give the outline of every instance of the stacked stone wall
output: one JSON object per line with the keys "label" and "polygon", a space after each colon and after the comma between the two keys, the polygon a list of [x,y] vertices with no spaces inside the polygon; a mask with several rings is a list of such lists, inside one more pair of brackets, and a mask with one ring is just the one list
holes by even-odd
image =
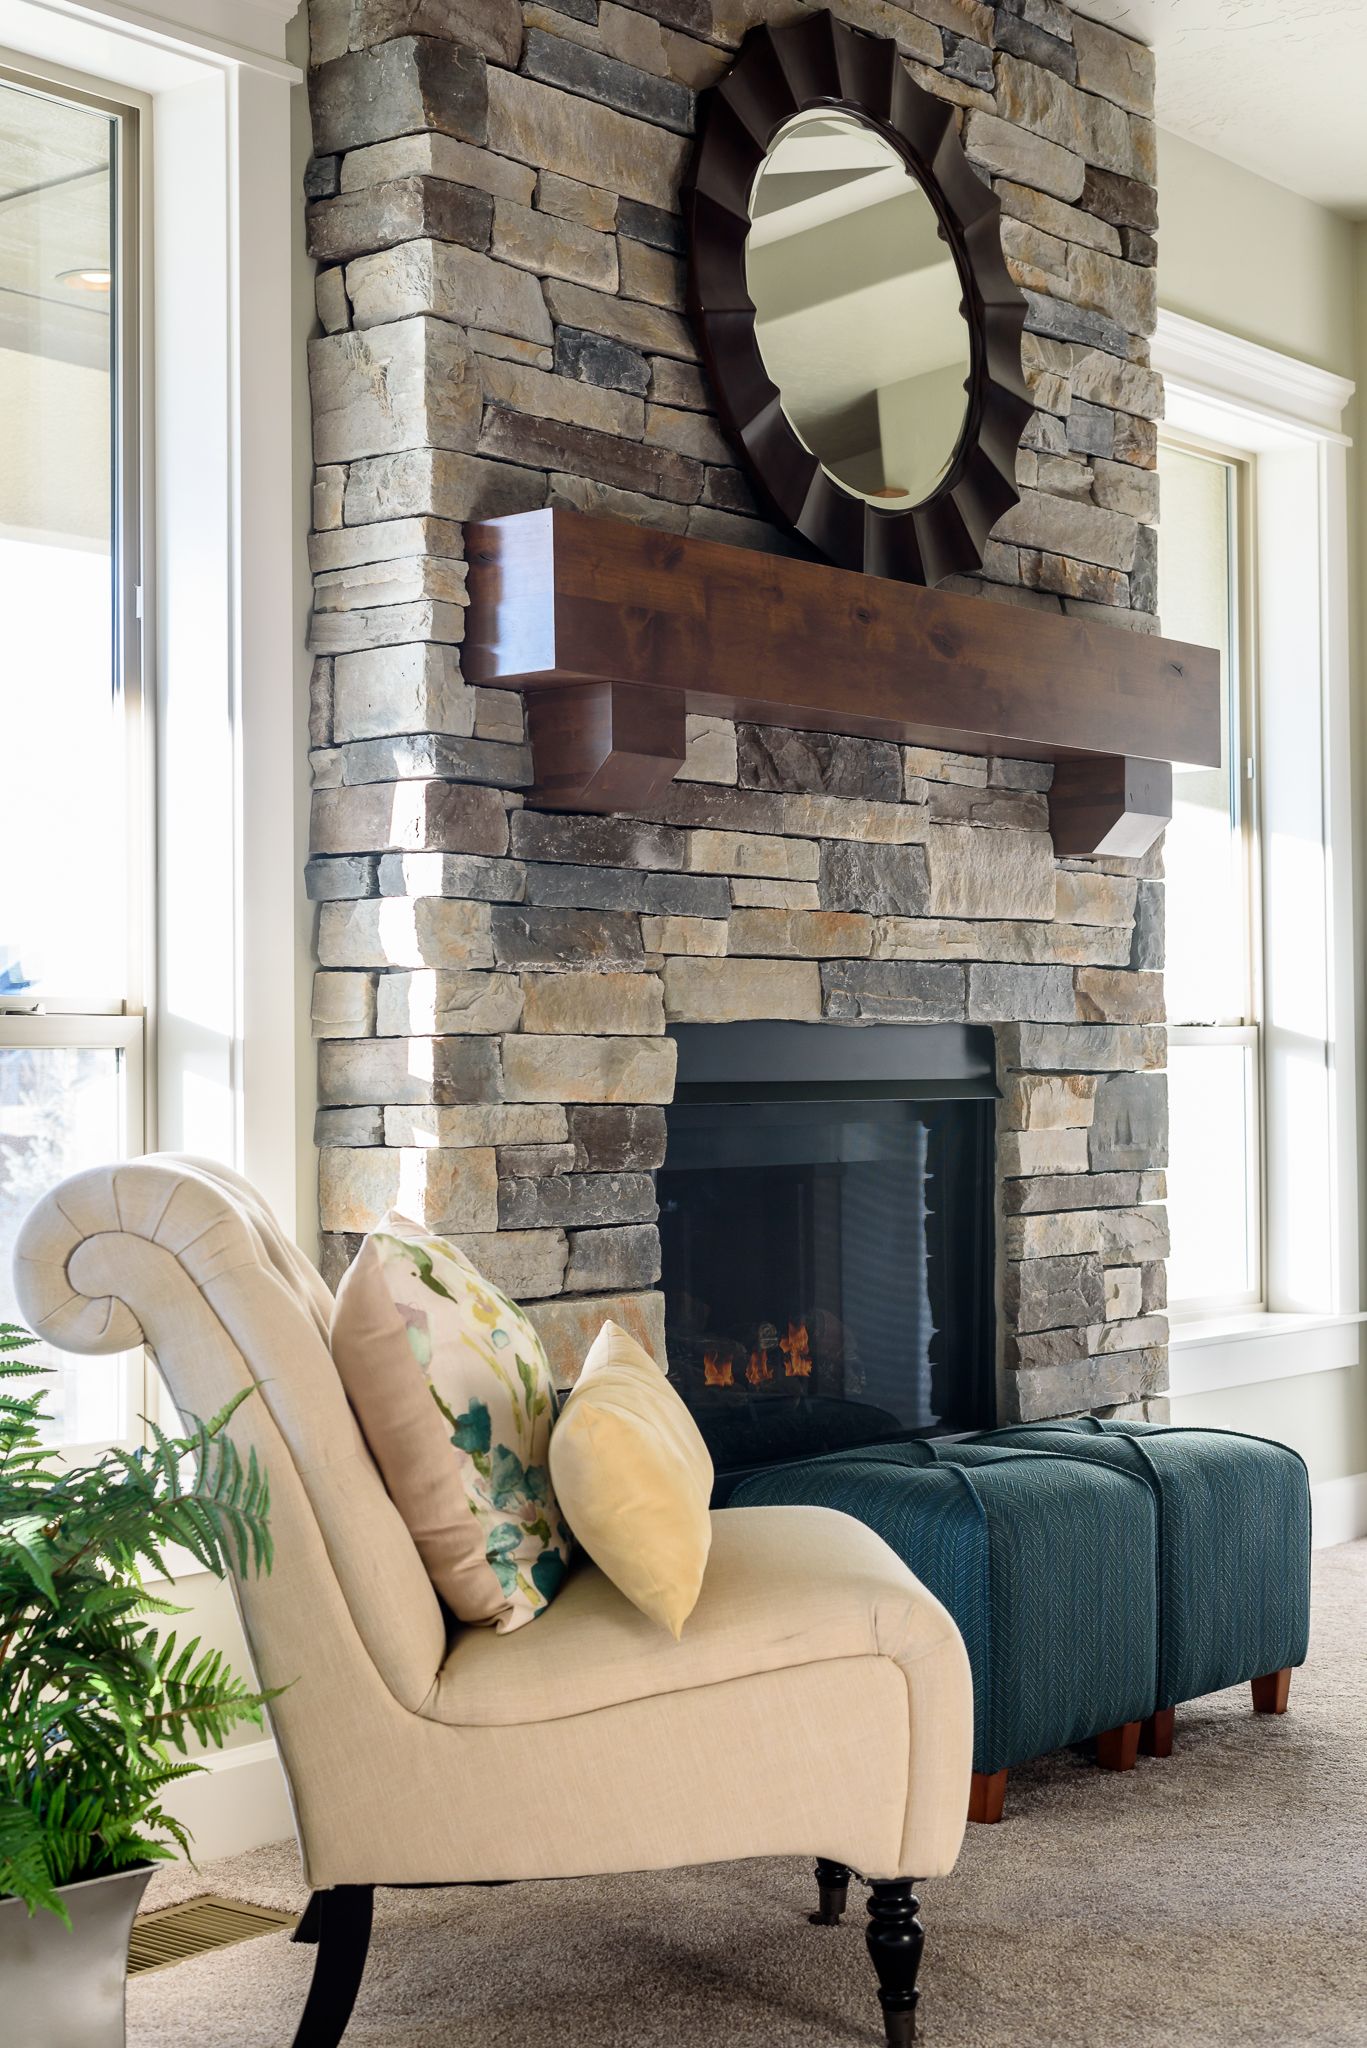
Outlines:
{"label": "stacked stone wall", "polygon": [[[456,1237],[532,1310],[566,1375],[607,1311],[663,1343],[654,1185],[674,1071],[668,1023],[746,1018],[984,1022],[996,1027],[1003,1095],[998,1139],[1002,1413],[1035,1415],[1150,1403],[1166,1384],[1161,862],[1058,862],[1048,839],[1047,767],[691,719],[688,763],[649,815],[604,819],[538,813],[524,801],[531,775],[520,697],[463,681],[464,520],[556,503],[772,552],[797,546],[763,519],[715,411],[684,309],[679,189],[699,90],[722,73],[748,27],[804,10],[752,0],[566,0],[561,7],[490,0],[312,0],[310,222],[320,330],[310,349],[315,451],[312,896],[319,902],[320,1214],[333,1278],[363,1230],[392,1202]],[[981,575],[956,587],[1002,601],[1154,631],[1157,379],[1147,360],[1155,309],[1152,74],[1147,52],[1054,1],[846,0],[834,12],[899,44],[918,82],[953,104],[970,158],[1002,197],[1004,249],[1029,302],[1024,358],[1037,406],[1020,454],[1021,502],[997,526]]]}

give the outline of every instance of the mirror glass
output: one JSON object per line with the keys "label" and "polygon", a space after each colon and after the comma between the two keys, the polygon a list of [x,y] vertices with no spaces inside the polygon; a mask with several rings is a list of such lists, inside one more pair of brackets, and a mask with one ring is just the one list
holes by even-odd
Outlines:
{"label": "mirror glass", "polygon": [[960,309],[962,284],[930,200],[899,153],[872,124],[845,110],[810,109],[784,127],[755,177],[746,256],[747,290],[756,310],[756,341],[791,425],[832,477],[852,493],[892,509],[906,509],[932,496],[950,466],[964,422],[971,360],[969,327]]}

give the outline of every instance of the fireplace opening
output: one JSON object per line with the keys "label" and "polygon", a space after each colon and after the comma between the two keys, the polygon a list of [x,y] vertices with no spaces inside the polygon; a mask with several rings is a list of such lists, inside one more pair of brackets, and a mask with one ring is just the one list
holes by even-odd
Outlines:
{"label": "fireplace opening", "polygon": [[994,1418],[993,1224],[994,1066],[991,1031],[965,1026],[868,1026],[745,1023],[678,1026],[679,1066],[675,1100],[667,1111],[667,1157],[658,1177],[667,1347],[672,1378],[706,1439],[719,1475],[867,1443],[990,1426]]}

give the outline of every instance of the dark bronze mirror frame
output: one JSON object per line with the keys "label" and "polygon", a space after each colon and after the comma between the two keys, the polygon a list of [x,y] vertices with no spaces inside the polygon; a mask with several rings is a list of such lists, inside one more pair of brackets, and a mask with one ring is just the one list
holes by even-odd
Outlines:
{"label": "dark bronze mirror frame", "polygon": [[[1018,498],[1014,467],[1021,434],[1034,409],[1020,362],[1026,300],[1009,275],[1000,244],[1000,202],[967,162],[951,107],[915,84],[893,41],[867,35],[822,12],[787,26],[752,30],[728,76],[700,97],[698,141],[682,195],[689,238],[689,302],[724,421],[743,450],[763,497],[778,517],[832,562],[872,574],[930,585],[980,566],[991,527]],[[834,480],[796,433],[762,359],[745,275],[749,209],[755,177],[780,131],[798,112],[823,107],[848,111],[875,127],[901,156],[931,202],[959,273],[972,354],[964,425],[945,477],[929,498],[912,507],[888,510],[866,501]]]}

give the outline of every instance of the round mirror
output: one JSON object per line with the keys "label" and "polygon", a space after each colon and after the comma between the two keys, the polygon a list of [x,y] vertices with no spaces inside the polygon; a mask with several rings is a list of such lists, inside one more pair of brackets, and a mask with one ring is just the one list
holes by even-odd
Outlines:
{"label": "round mirror", "polygon": [[963,286],[934,207],[903,157],[874,125],[847,109],[811,108],[797,114],[780,130],[753,179],[746,246],[746,287],[755,309],[755,342],[793,430],[831,478],[852,494],[891,511],[905,511],[930,499],[945,481],[964,429],[972,343],[962,307]]}

